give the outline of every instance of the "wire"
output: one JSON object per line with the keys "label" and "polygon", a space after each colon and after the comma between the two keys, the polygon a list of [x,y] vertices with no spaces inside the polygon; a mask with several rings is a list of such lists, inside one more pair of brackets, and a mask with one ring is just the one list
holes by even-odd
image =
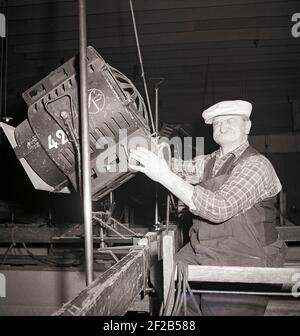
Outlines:
{"label": "wire", "polygon": [[[182,305],[183,307],[183,315],[185,316],[187,313],[187,294],[188,294],[192,301],[192,303],[195,307],[199,316],[203,316],[199,305],[197,302],[188,282],[188,265],[178,261],[177,266],[178,281],[177,284],[177,294],[175,302],[172,313],[173,316],[177,316],[181,314],[182,310]],[[173,281],[175,280],[170,280]]]}
{"label": "wire", "polygon": [[173,294],[172,292],[173,290],[172,284],[174,283],[176,269],[176,265],[174,265],[173,270],[171,275],[171,279],[169,288],[168,292],[165,307],[164,304],[164,300],[162,303],[160,309],[159,315],[162,316],[166,316],[167,313],[169,309],[168,309],[170,306],[170,301]]}
{"label": "wire", "polygon": [[74,262],[80,258],[80,257],[68,264],[60,263],[57,262],[49,259],[49,257],[44,257],[46,258],[36,256],[29,250],[24,242],[22,242],[22,245],[27,253],[31,258],[47,265],[50,266],[66,267],[73,266]]}
{"label": "wire", "polygon": [[15,248],[15,243],[12,243],[8,248],[5,253],[3,259],[1,263],[1,266],[5,264],[7,258],[10,251],[14,246]]}
{"label": "wire", "polygon": [[180,302],[182,298],[182,294],[183,288],[182,289],[183,280],[182,273],[180,272],[178,272],[178,277],[177,290],[177,294],[175,302],[172,313],[172,316],[177,316],[177,315],[179,312],[180,306]]}
{"label": "wire", "polygon": [[[187,314],[187,301],[186,290],[184,290],[183,293],[183,306],[184,304],[183,311],[183,315],[186,316]],[[187,288],[188,283],[187,278],[188,277],[184,277],[184,288]]]}
{"label": "wire", "polygon": [[135,17],[133,7],[132,2],[133,1],[129,0],[130,7],[133,23],[134,30],[137,47],[140,64],[141,70],[141,78],[142,76],[145,91],[146,97],[149,113],[151,123],[152,131],[155,132],[155,128],[153,119],[151,107],[149,97],[147,85],[145,75],[142,58],[140,47],[137,30],[136,25]]}
{"label": "wire", "polygon": [[16,245],[15,239],[15,235],[14,233],[16,232],[14,232],[17,227],[17,226],[14,225],[12,228],[11,233],[11,239],[12,243],[11,244],[6,251],[3,258],[1,265],[4,265],[11,249],[15,247]]}

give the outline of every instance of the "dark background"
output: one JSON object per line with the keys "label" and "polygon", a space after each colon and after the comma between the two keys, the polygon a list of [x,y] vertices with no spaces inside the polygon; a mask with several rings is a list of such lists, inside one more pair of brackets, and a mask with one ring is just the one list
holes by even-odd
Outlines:
{"label": "dark background", "polygon": [[[160,77],[165,78],[159,89],[159,111],[160,123],[180,124],[190,135],[205,137],[205,152],[208,153],[217,148],[212,141],[210,126],[205,125],[201,118],[201,110],[221,100],[232,99],[245,99],[250,101],[254,107],[252,115],[253,126],[251,134],[262,136],[277,134],[295,137],[300,133],[294,120],[299,116],[300,60],[300,38],[294,38],[291,33],[293,13],[300,12],[300,1],[252,0],[162,0],[158,1],[141,0],[133,2],[144,64],[152,106],[154,111],[154,89],[151,78]],[[78,35],[77,0],[11,0],[0,2],[1,7],[7,18],[7,100],[2,99],[2,115],[14,118],[10,125],[16,126],[26,118],[26,106],[20,94],[78,53]],[[87,11],[88,41],[102,56],[107,62],[130,78],[144,96],[133,26],[128,0],[113,0],[107,1],[87,0]],[[0,200],[20,203],[27,212],[37,212],[47,216],[50,204],[54,216],[61,220],[78,221],[81,215],[79,195],[75,194],[69,195],[50,195],[44,192],[35,191],[2,133],[0,149]],[[287,195],[287,211],[297,224],[299,220],[300,199],[299,154],[296,147],[284,152],[274,152],[266,154],[274,164]],[[137,207],[137,222],[144,220],[150,223],[152,219],[154,184],[140,176],[128,182],[117,191],[122,202],[129,195],[129,203]],[[139,199],[142,204],[137,204],[133,199]]]}

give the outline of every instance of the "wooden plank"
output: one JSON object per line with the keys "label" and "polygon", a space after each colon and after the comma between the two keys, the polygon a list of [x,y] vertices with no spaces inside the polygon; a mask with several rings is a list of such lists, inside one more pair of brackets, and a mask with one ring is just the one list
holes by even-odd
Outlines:
{"label": "wooden plank", "polygon": [[[249,49],[249,55],[254,54],[262,54],[257,50],[263,50],[264,47],[268,47],[278,49],[283,48],[285,52],[289,52],[293,48],[297,46],[296,39],[291,39],[290,36],[285,39],[277,40],[265,40],[263,43],[259,44],[259,48],[255,48],[253,41],[223,41],[207,42],[197,41],[193,43],[179,43],[172,45],[142,45],[143,54],[152,55],[163,51],[176,54],[179,51],[187,52],[192,51],[199,51],[199,53],[209,51],[213,54],[220,49],[220,56],[224,50],[224,55],[227,55],[230,51],[238,53],[241,50],[246,50],[246,55]],[[115,47],[107,47],[100,45],[98,50],[103,55],[111,56],[117,54],[123,55],[132,54],[136,56],[136,46],[124,46],[123,48]],[[47,59],[49,54],[49,58],[53,58],[53,55],[58,55],[55,57],[65,57],[65,55],[70,55],[72,56],[78,53],[78,48],[74,48],[63,52],[56,50],[46,52],[28,53],[22,52],[21,55],[26,57],[37,54],[36,59]],[[26,44],[31,42],[30,36],[24,36],[24,43],[26,40]],[[9,56],[12,58],[14,54],[12,49],[9,49]],[[203,55],[207,56],[209,55],[205,54]]]}
{"label": "wooden plank", "polygon": [[300,274],[300,268],[277,268],[255,267],[226,266],[207,266],[189,265],[188,268],[189,275],[188,276],[189,281],[211,282],[224,283],[246,283],[269,284],[283,284],[287,287],[292,287],[296,283],[295,274]]}
{"label": "wooden plank", "polygon": [[137,296],[145,287],[145,279],[147,272],[147,246],[138,250],[133,250],[121,260],[100,276],[93,281],[88,287],[81,292],[73,299],[66,303],[64,306],[52,315],[56,316],[113,316],[124,315]]}
{"label": "wooden plank", "polygon": [[[286,77],[275,77],[269,80],[262,78],[261,77],[259,82],[254,78],[249,79],[246,83],[241,84],[241,80],[234,78],[228,78],[214,80],[213,87],[210,80],[207,91],[209,97],[213,88],[214,94],[223,95],[237,95],[233,93],[242,93],[246,84],[247,88],[248,99],[254,96],[256,101],[260,101],[262,97],[271,99],[272,95],[276,94],[276,102],[281,102],[283,107],[287,110],[289,109],[289,103],[287,102],[285,93],[290,95],[297,92],[297,78]],[[171,78],[164,76],[164,73],[156,72],[161,77],[165,78],[167,86],[162,88],[161,95],[165,101],[169,95],[173,96],[173,100],[176,104],[180,101],[179,97],[174,98],[173,94],[177,92],[182,99],[183,96],[198,97],[200,92],[204,92],[205,86],[204,79],[199,76],[199,79],[195,78],[191,79]],[[16,86],[20,82],[16,80],[10,83],[9,88],[11,88],[12,92],[20,92],[20,88],[16,89],[12,88],[14,82]],[[201,104],[200,101],[202,97],[199,97],[191,103],[193,104],[197,104],[199,109]],[[29,87],[38,81],[37,77],[32,79],[32,81],[26,80],[27,83],[32,83]],[[281,111],[286,123],[290,123],[291,121],[287,119],[285,112]],[[143,93],[143,88],[136,86],[140,93]],[[10,95],[8,99],[14,99],[16,95]],[[273,101],[269,101],[269,104],[276,105]],[[178,87],[178,80],[180,80],[181,87]],[[150,78],[155,74],[152,71]],[[255,86],[255,81],[259,83]],[[279,107],[275,109],[279,112]]]}
{"label": "wooden plank", "polygon": [[277,229],[279,233],[281,239],[285,240],[287,242],[300,242],[300,227],[298,226],[281,226],[283,227],[278,226]]}
{"label": "wooden plank", "polygon": [[[236,64],[251,63],[277,62],[294,61],[296,62],[300,57],[300,51],[293,53],[264,54],[248,55],[236,55],[220,56],[212,55],[209,59],[209,63],[213,71],[215,65],[228,65],[235,66]],[[155,56],[147,55],[144,59],[145,66],[148,68],[154,68],[158,66],[162,68],[179,67],[185,67],[185,63],[182,58],[177,56],[176,54],[173,54],[169,57],[160,58]],[[135,61],[133,55],[126,55],[123,57],[114,58],[108,55],[106,57],[107,62],[116,67],[124,66],[126,63],[132,68]],[[42,59],[36,60],[28,60],[26,61],[29,67],[33,69],[34,67],[48,66],[50,70],[51,67],[60,66],[59,58],[55,59]],[[207,66],[208,60],[207,56],[201,56],[200,54],[189,57],[188,62],[188,67],[198,68],[196,67],[202,65]],[[11,64],[10,68],[15,71],[22,70],[22,64],[17,62],[12,66]]]}
{"label": "wooden plank", "polygon": [[[0,243],[22,242],[29,243],[78,243],[83,242],[82,229],[80,224],[74,224],[67,226],[52,227],[35,225],[27,224],[16,224],[14,225],[10,224],[4,225],[0,225]],[[126,244],[130,243],[137,238],[130,236],[126,237],[126,240],[119,237],[113,236],[112,237],[106,236],[105,238],[106,242],[111,243],[122,243]],[[99,236],[94,236],[94,242],[99,242],[100,238]],[[137,228],[137,232],[140,231],[142,235],[146,228],[141,228],[139,231]]]}
{"label": "wooden plank", "polygon": [[298,244],[294,244],[289,246],[288,247],[288,248],[285,260],[285,265],[297,266],[300,265],[300,245]]}
{"label": "wooden plank", "polygon": [[[246,55],[251,56],[260,55],[258,56],[266,55],[288,53],[286,54],[295,53],[300,53],[300,46],[296,46],[292,45],[293,46],[262,47],[258,49],[254,49],[252,46],[239,48],[213,48],[203,49],[199,48],[189,49],[176,49],[162,50],[156,49],[144,51],[144,60],[150,59],[148,60],[157,61],[167,59],[181,59],[181,65],[183,59],[186,59],[200,57],[207,57],[211,56],[215,57],[244,56]],[[21,54],[10,53],[10,57],[9,70],[10,67],[25,61],[42,61],[47,64],[48,61],[53,59],[58,63],[63,59],[67,60],[77,54],[79,52],[75,50],[62,53],[56,52],[27,53],[24,58]],[[118,49],[111,49],[109,50],[101,48],[99,51],[105,60],[109,60],[109,63],[113,64],[118,62],[125,61],[132,63],[136,56],[136,50],[130,48]],[[273,71],[276,73],[284,74],[284,69],[275,67]],[[250,71],[244,75],[247,77],[251,73]],[[264,71],[268,71],[267,67]]]}
{"label": "wooden plank", "polygon": [[[185,0],[184,2],[181,0],[172,0],[172,3],[168,0],[161,0],[158,2],[151,3],[147,0],[138,0],[135,5],[136,10],[163,9],[175,8],[204,7],[213,7],[223,5],[221,6],[244,4],[251,4],[260,3],[262,0],[207,0],[203,3],[198,0]],[[9,8],[21,6],[28,6],[37,5],[44,6],[45,4],[54,3],[58,4],[63,3],[67,3],[76,2],[76,0],[9,0]],[[89,3],[97,3],[99,7],[100,5],[103,12],[107,12],[116,11],[117,9],[121,11],[128,10],[128,6],[125,1],[120,2],[119,0],[112,0],[105,2],[99,4],[99,0],[89,0]],[[264,0],[265,3],[271,2],[272,3],[278,2],[282,2],[282,0]]]}
{"label": "wooden plank", "polygon": [[[184,5],[185,1],[181,1],[180,6],[175,6],[167,1],[163,7],[159,6],[160,2],[151,2],[146,6],[147,0],[143,2],[135,1],[134,6],[137,18],[140,22],[151,23],[154,19],[157,22],[165,22],[186,21],[193,20],[194,17],[198,17],[198,19],[216,19],[242,17],[279,16],[286,15],[289,17],[299,9],[297,1],[287,1],[270,4],[266,3],[242,3],[231,6],[219,3],[218,6],[205,6],[202,2],[191,6]],[[64,17],[77,16],[77,9],[76,2],[51,2],[39,5],[11,7],[9,14],[14,21],[20,20],[45,19],[51,17]],[[109,4],[110,2],[89,1],[87,8],[87,15],[102,15],[106,17],[113,15],[119,16],[122,14],[128,16],[130,20],[128,1],[121,1],[114,2],[115,6],[110,8],[105,8],[105,4]]]}
{"label": "wooden plank", "polygon": [[283,299],[277,298],[270,298],[266,309],[265,316],[300,316],[300,300],[295,298],[287,298]]}
{"label": "wooden plank", "polygon": [[[236,57],[232,57],[232,63],[229,56],[222,58],[218,57],[212,57],[209,69],[209,79],[218,80],[224,79],[225,74],[231,74],[226,78],[232,78],[241,81],[241,76],[247,80],[254,80],[258,78],[267,79],[277,77],[283,77],[296,78],[299,73],[297,66],[297,57],[300,58],[300,53],[295,54],[289,54],[285,56],[275,55],[265,55],[249,57],[243,56],[239,59]],[[169,63],[164,59],[159,59],[155,57],[152,60],[149,55],[143,60],[148,73],[162,73],[169,77],[177,79],[176,74],[188,80],[201,80],[207,70],[207,57],[191,58],[187,64],[181,59],[170,53]],[[10,76],[9,80],[12,81],[27,77],[32,73],[36,75],[49,72],[57,68],[61,65],[61,57],[47,59],[31,60],[14,61],[12,55],[9,70]],[[135,62],[134,58],[127,57],[116,59],[108,55],[105,55],[99,50],[107,62],[114,67],[126,73],[132,73]],[[268,66],[262,67],[267,62]],[[69,58],[64,58],[64,60],[71,58],[71,54]],[[26,69],[23,68],[26,64]]]}
{"label": "wooden plank", "polygon": [[[142,45],[170,45],[180,43],[194,43],[198,41],[210,42],[227,41],[254,40],[259,38],[260,41],[271,39],[292,39],[290,29],[289,27],[277,27],[275,28],[262,28],[258,29],[254,28],[249,28],[241,30],[232,29],[222,30],[222,33],[218,30],[197,31],[191,32],[175,32],[169,33],[151,34],[140,36],[140,38]],[[50,43],[30,44],[13,46],[16,53],[28,52],[37,52],[59,50],[75,50],[78,43],[77,39],[72,40],[60,41],[54,41]],[[91,45],[109,47],[117,47],[134,46],[136,43],[133,35],[129,35],[125,36],[116,36],[90,39],[89,42]]]}
{"label": "wooden plank", "polygon": [[[242,76],[250,87],[251,82],[255,81],[254,86],[261,85],[265,86],[267,80],[269,84],[275,86],[282,85],[280,78],[287,78],[291,79],[284,85],[296,86],[292,81],[297,79],[299,75],[296,66],[297,61],[300,57],[300,53],[284,55],[272,55],[229,57],[212,57],[209,72],[209,79],[214,81],[214,85],[217,85],[219,81],[222,85],[226,81],[241,81],[241,68],[252,68],[242,72]],[[207,66],[207,57],[190,58],[187,66],[182,60],[173,56],[168,60],[155,58],[152,60],[145,56],[144,64],[149,74],[158,73],[177,80],[179,75],[181,80],[186,79],[187,85],[204,84],[204,76]],[[60,58],[56,59],[41,60],[23,60],[23,63],[17,62],[11,64],[9,71],[11,75],[9,79],[9,84],[14,81],[24,78],[33,74],[37,76],[40,73],[50,72],[60,66]],[[114,60],[107,56],[106,59],[110,64],[126,73],[131,73],[134,65],[134,60],[126,57],[122,60]],[[271,65],[265,69],[260,70],[261,65],[267,63]],[[274,64],[278,68],[274,73],[271,67]],[[223,75],[231,73],[229,77]],[[26,70],[24,70],[24,64],[26,64]],[[169,81],[167,88],[171,85]],[[178,87],[178,82],[174,82]],[[260,81],[256,81],[259,77]],[[284,66],[289,63],[289,66]],[[294,63],[295,68],[292,67]],[[266,82],[261,83],[262,80]]]}
{"label": "wooden plank", "polygon": [[[237,18],[233,19],[199,20],[195,19],[191,21],[175,22],[144,24],[141,22],[138,27],[139,36],[150,34],[157,34],[177,32],[186,32],[214,30],[223,31],[223,30],[232,29],[238,30],[248,28],[253,28],[257,29],[262,28],[286,27],[290,28],[291,25],[289,19],[288,21],[285,15],[281,17]],[[49,31],[42,30],[32,34],[26,31],[22,31],[18,34],[12,34],[10,38],[10,43],[17,45],[25,45],[28,39],[31,43],[43,43],[47,42],[51,43],[58,40],[68,40],[76,38],[78,33],[77,28],[75,25],[66,26],[62,31],[58,25],[48,32]],[[132,24],[130,21],[128,25],[118,22],[113,26],[107,26],[99,19],[94,25],[102,23],[102,26],[96,26],[88,27],[87,33],[90,39],[105,37],[121,36],[132,35],[133,31]],[[253,48],[256,52],[260,52],[260,48]]]}
{"label": "wooden plank", "polygon": [[35,243],[49,243],[53,242],[52,238],[55,236],[59,236],[65,232],[69,228],[65,226],[59,227],[42,227],[37,225],[33,226],[29,224],[27,225],[16,224],[15,226],[10,225],[6,227],[3,225],[0,226],[0,243],[11,243],[12,241],[16,242]]}
{"label": "wooden plank", "polygon": [[[198,0],[185,0],[183,3],[182,0],[172,0],[171,4],[172,8],[198,7],[212,7],[222,5],[222,6],[227,5],[247,4],[251,4],[260,3],[262,0],[207,0],[203,3]],[[76,2],[76,0],[9,0],[9,7],[23,6],[38,5],[42,5],[48,3],[54,2],[58,3],[67,2]],[[148,0],[138,0],[136,9],[144,9],[144,10],[155,7],[157,9],[166,9],[170,8],[170,0],[161,0],[150,5]],[[101,8],[105,11],[115,10],[115,8],[119,8],[124,3],[120,3],[119,0],[110,0],[109,2],[101,3]],[[264,0],[265,3],[272,2],[270,3],[278,2],[282,2],[282,0]],[[100,0],[89,0],[89,2],[97,2]],[[123,5],[126,6],[126,4]]]}

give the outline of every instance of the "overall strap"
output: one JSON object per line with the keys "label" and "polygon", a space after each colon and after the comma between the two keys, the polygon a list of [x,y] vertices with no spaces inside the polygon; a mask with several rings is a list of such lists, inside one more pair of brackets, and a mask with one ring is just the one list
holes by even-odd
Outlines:
{"label": "overall strap", "polygon": [[215,164],[216,158],[216,156],[212,156],[214,157],[211,157],[205,166],[204,171],[203,177],[202,181],[206,181],[211,179],[212,177],[213,168]]}
{"label": "overall strap", "polygon": [[240,156],[236,159],[237,158],[233,155],[227,160],[219,170],[216,175],[217,176],[222,175],[226,175],[230,174],[233,169],[239,164],[249,157],[253,155],[256,155],[260,153],[252,147],[250,146],[248,146]]}

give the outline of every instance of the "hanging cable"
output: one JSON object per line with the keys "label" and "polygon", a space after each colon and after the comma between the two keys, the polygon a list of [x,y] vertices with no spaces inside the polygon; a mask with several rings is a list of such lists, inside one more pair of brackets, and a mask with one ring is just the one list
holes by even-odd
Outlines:
{"label": "hanging cable", "polygon": [[171,308],[171,301],[173,294],[174,287],[170,284],[165,305],[165,307],[163,301],[159,313],[160,316],[167,316],[171,310],[171,316],[178,316],[183,314],[185,317],[187,314],[187,293],[190,300],[190,304],[193,304],[199,316],[203,316],[199,305],[197,302],[188,282],[188,265],[181,262],[178,262],[173,268],[171,279],[170,283],[172,284],[175,280],[176,269],[177,271],[177,278],[176,295],[175,302]]}
{"label": "hanging cable", "polygon": [[180,310],[183,303],[184,305],[184,314],[186,314],[187,307],[187,303],[186,301],[187,299],[186,294],[188,293],[189,297],[191,300],[199,316],[203,316],[199,305],[197,302],[188,282],[188,265],[183,263],[184,262],[178,262],[177,266],[178,272],[178,279],[181,279],[182,283],[182,291],[181,295],[182,297],[180,301],[178,302],[182,303],[176,307],[177,309],[173,311],[173,315],[177,316],[181,312]]}
{"label": "hanging cable", "polygon": [[140,47],[137,30],[136,25],[135,17],[133,7],[132,2],[133,1],[129,0],[130,7],[133,23],[134,30],[137,47],[139,59],[141,70],[141,76],[143,80],[144,88],[147,102],[149,114],[152,130],[153,133],[155,133],[155,128],[152,113],[149,97],[147,85],[145,75],[142,58]]}
{"label": "hanging cable", "polygon": [[11,244],[8,248],[4,254],[4,256],[1,263],[1,266],[4,265],[9,254],[12,249],[13,248],[15,247],[15,243],[11,243]]}

